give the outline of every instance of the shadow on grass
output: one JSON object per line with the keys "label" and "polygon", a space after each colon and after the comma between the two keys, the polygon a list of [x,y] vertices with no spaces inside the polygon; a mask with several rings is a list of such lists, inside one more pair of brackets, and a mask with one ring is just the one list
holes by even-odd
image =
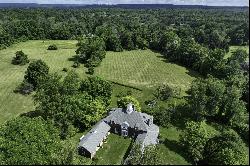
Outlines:
{"label": "shadow on grass", "polygon": [[170,140],[166,139],[165,140],[163,143],[168,149],[178,154],[184,158],[187,162],[192,163],[193,163],[189,156],[187,155],[183,146],[178,142],[174,140]]}
{"label": "shadow on grass", "polygon": [[180,105],[175,108],[175,113],[172,115],[171,120],[171,124],[179,129],[181,129],[181,130],[185,128],[185,124],[186,122],[191,120],[193,119],[193,115],[190,109],[189,107],[188,109],[188,105]]}
{"label": "shadow on grass", "polygon": [[162,61],[166,63],[173,64],[174,66],[174,64],[184,67],[189,71],[187,72],[185,73],[189,75],[192,77],[199,78],[197,77],[202,77],[198,72],[191,69],[175,61],[171,61],[171,60],[167,58],[166,54],[158,51],[152,50],[150,51],[153,51],[155,53],[161,54],[156,56]]}
{"label": "shadow on grass", "polygon": [[38,111],[34,110],[36,111],[32,111],[20,114],[21,118],[23,116],[31,118],[33,118],[37,117],[42,116],[41,112],[39,111]]}
{"label": "shadow on grass", "polygon": [[73,61],[74,62],[78,61],[78,56],[76,55],[71,56],[73,57],[68,58],[68,61]]}

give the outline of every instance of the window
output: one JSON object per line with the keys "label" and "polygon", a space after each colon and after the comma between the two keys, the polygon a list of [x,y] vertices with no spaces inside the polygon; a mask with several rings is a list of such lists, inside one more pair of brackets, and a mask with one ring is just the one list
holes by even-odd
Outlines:
{"label": "window", "polygon": [[128,131],[126,130],[122,130],[122,136],[128,136]]}

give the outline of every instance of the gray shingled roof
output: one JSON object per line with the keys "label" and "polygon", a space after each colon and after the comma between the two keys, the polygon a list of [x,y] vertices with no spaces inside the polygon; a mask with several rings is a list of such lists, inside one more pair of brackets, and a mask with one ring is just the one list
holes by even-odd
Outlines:
{"label": "gray shingled roof", "polygon": [[146,146],[153,144],[154,144],[154,145],[158,143],[158,138],[157,138],[159,134],[159,127],[154,124],[152,124],[147,132],[148,133],[139,134],[136,139],[137,144],[138,143],[142,143],[145,147]]}
{"label": "gray shingled roof", "polygon": [[147,131],[149,127],[145,122],[145,118],[143,118],[143,116],[147,118],[148,117],[152,117],[148,115],[140,113],[141,112],[134,111],[131,113],[130,114],[126,113],[126,109],[119,108],[113,109],[110,115],[103,120],[107,122],[114,121],[115,124],[121,124],[126,121],[129,125],[131,127],[138,127],[138,129],[143,131]]}
{"label": "gray shingled roof", "polygon": [[83,138],[80,142],[79,145],[79,147],[82,147],[89,151],[91,153],[96,152],[96,147],[101,143],[103,139],[109,131],[110,130],[110,126],[103,121],[102,120],[96,124]]}

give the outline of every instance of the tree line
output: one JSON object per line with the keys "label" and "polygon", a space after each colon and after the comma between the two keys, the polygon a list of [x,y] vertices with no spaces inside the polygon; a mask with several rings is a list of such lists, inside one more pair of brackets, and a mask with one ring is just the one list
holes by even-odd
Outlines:
{"label": "tree line", "polygon": [[27,40],[42,39],[76,39],[81,36],[85,35],[92,34],[102,37],[105,42],[106,50],[116,51],[137,49],[150,48],[157,46],[154,42],[158,40],[167,29],[174,29],[179,37],[193,37],[198,43],[210,48],[219,48],[228,49],[228,45],[248,45],[249,30],[248,11],[247,9],[238,10],[234,9],[208,9],[204,10],[200,9],[144,9],[138,10],[134,9],[105,8],[101,9],[0,9],[0,44],[1,48],[9,47],[12,43]]}

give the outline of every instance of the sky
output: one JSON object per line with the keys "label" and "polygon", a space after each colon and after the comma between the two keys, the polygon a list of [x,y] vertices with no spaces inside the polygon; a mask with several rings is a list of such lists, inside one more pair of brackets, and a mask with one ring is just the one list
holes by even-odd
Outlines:
{"label": "sky", "polygon": [[249,1],[247,0],[0,0],[0,3],[30,3],[49,4],[151,4],[149,3],[158,4],[166,4],[185,5],[199,5],[218,6],[249,6]]}

